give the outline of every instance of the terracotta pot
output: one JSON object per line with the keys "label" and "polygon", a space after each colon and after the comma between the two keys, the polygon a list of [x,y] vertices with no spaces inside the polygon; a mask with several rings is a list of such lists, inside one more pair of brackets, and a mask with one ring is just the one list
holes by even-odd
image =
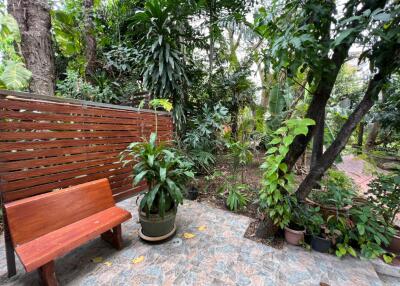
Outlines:
{"label": "terracotta pot", "polygon": [[289,244],[296,245],[300,245],[304,240],[305,230],[295,230],[288,227],[285,227],[285,239]]}
{"label": "terracotta pot", "polygon": [[388,247],[388,250],[396,254],[400,254],[400,231],[398,230],[396,234],[392,239]]}

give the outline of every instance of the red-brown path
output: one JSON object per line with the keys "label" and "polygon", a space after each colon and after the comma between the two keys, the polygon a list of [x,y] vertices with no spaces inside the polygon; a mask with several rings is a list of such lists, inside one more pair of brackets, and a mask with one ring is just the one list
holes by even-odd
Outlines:
{"label": "red-brown path", "polygon": [[[376,177],[374,175],[366,171],[366,164],[369,164],[364,160],[362,159],[350,154],[351,155],[346,155],[342,157],[343,161],[337,165],[338,169],[343,171],[351,178],[352,178],[355,183],[358,187],[359,191],[359,195],[363,195],[368,189],[368,183]],[[400,226],[400,215],[398,213],[397,218],[395,223]],[[385,172],[384,170],[378,169],[378,172]]]}
{"label": "red-brown path", "polygon": [[352,178],[355,183],[358,187],[360,192],[360,195],[367,191],[369,182],[374,179],[374,175],[366,172],[365,167],[367,163],[363,159],[356,157],[353,155],[346,155],[342,157],[343,161],[337,165],[338,169],[344,171],[348,176]]}

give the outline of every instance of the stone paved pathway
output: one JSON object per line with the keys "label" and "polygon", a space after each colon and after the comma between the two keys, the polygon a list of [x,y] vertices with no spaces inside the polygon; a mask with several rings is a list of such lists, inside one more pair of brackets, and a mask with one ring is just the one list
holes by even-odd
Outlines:
{"label": "stone paved pathway", "polygon": [[[318,285],[322,281],[332,286],[337,285],[384,285],[375,272],[370,262],[351,258],[339,259],[331,255],[309,252],[299,247],[286,246],[281,251],[255,242],[242,237],[250,222],[250,218],[238,215],[201,203],[186,201],[179,209],[177,219],[178,230],[175,238],[163,244],[151,245],[142,242],[138,237],[137,209],[134,198],[121,202],[121,206],[131,211],[134,218],[123,225],[124,250],[117,252],[99,239],[90,242],[56,261],[56,270],[61,285],[114,285],[256,285]],[[3,238],[0,242],[0,285],[39,285],[37,272],[26,274],[18,263],[18,275],[10,279],[6,278],[6,265]],[[188,239],[184,238],[184,232],[196,235]],[[91,261],[97,257],[97,262]]]}

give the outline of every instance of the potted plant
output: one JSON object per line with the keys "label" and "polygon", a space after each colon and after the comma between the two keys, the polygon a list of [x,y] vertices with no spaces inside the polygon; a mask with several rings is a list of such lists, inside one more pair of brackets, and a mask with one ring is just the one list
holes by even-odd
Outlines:
{"label": "potted plant", "polygon": [[123,153],[122,158],[125,164],[130,162],[134,162],[133,171],[133,184],[136,185],[145,180],[147,184],[148,188],[140,202],[139,211],[139,216],[141,227],[140,235],[143,239],[152,241],[163,240],[173,235],[175,231],[175,220],[178,204],[183,203],[183,195],[182,193],[185,189],[185,183],[195,176],[191,170],[192,164],[185,160],[175,148],[158,143],[156,133],[151,133],[149,141],[137,142],[131,143]]}
{"label": "potted plant", "polygon": [[324,220],[322,216],[319,211],[320,211],[319,207],[315,207],[307,206],[304,219],[306,228],[307,234],[311,236],[311,247],[315,250],[321,252],[328,252],[331,246],[331,240],[328,238],[326,238],[328,231],[326,227],[324,227]]}
{"label": "potted plant", "polygon": [[319,228],[319,230],[312,235],[311,244],[312,249],[323,253],[328,253],[332,245],[332,235],[328,228],[327,227],[323,225],[323,226]]}
{"label": "potted plant", "polygon": [[396,215],[400,213],[400,175],[398,174],[383,175],[381,174],[369,184],[369,190],[366,192],[368,201],[374,206],[376,212],[382,217],[385,222],[396,229],[396,232],[390,242],[388,246],[388,250],[395,253],[400,254],[400,229],[397,225],[396,227],[395,224]]}
{"label": "potted plant", "polygon": [[285,239],[287,243],[294,245],[300,245],[304,242],[306,230],[305,226],[307,218],[309,206],[301,203],[298,204],[293,200],[294,205],[292,207],[292,216],[289,225],[285,227],[284,232]]}

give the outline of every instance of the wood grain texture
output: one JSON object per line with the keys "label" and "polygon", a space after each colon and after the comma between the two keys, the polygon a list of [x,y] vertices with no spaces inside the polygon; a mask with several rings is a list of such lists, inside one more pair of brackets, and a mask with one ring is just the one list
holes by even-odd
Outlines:
{"label": "wood grain texture", "polygon": [[5,208],[7,215],[10,232],[15,248],[19,245],[33,240],[43,235],[78,221],[115,205],[108,179],[101,179],[61,190],[32,197],[23,199],[5,204]]}
{"label": "wood grain texture", "polygon": [[16,253],[23,263],[27,272],[33,271],[42,265],[47,263],[55,258],[59,257],[69,252],[84,243],[99,236],[103,233],[127,220],[131,218],[131,214],[129,212],[117,207],[112,207],[88,217],[42,236],[37,239],[16,247]]}
{"label": "wood grain texture", "polygon": [[13,96],[6,96],[7,92],[1,92],[0,97],[0,190],[3,200],[7,202],[51,191],[55,189],[64,188],[105,177],[109,178],[113,195],[119,199],[127,197],[142,189],[142,186],[132,187],[130,178],[124,180],[129,174],[129,166],[123,167],[119,160],[119,155],[129,143],[142,140],[155,130],[155,116],[158,121],[158,133],[160,141],[171,141],[173,132],[173,124],[170,114],[153,112],[148,110],[130,110],[124,107],[112,106],[105,107],[84,102],[49,98],[48,100],[40,99],[28,99],[26,94],[10,93]]}

